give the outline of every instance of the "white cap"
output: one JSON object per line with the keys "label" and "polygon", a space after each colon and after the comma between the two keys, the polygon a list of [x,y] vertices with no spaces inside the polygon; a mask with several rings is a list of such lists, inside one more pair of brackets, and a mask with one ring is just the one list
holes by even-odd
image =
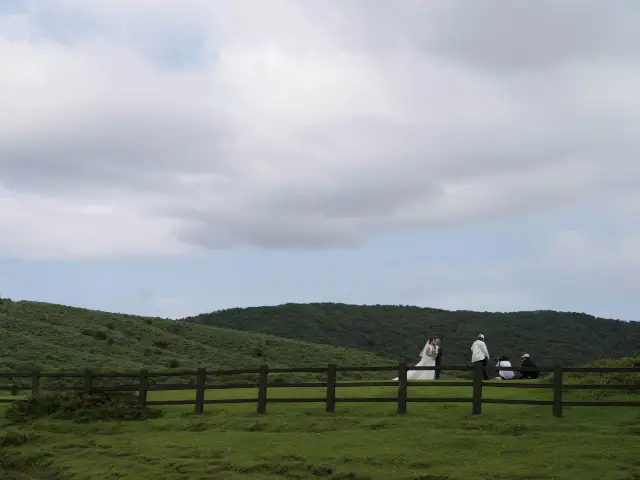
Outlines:
{"label": "white cap", "polygon": [[483,334],[479,334],[478,337],[480,339],[484,339],[484,335]]}
{"label": "white cap", "polygon": [[522,358],[530,358],[530,355],[525,353],[525,354],[522,355]]}

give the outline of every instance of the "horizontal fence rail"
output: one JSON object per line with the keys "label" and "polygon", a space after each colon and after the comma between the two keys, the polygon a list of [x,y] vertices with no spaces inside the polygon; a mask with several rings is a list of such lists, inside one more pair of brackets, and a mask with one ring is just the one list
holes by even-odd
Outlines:
{"label": "horizontal fence rail", "polygon": [[[640,367],[626,368],[595,368],[558,366],[534,368],[512,367],[500,367],[500,371],[528,372],[533,371],[553,374],[552,382],[544,383],[533,381],[508,380],[501,382],[488,382],[483,379],[483,366],[479,364],[460,366],[409,366],[406,362],[395,366],[370,366],[344,367],[330,364],[325,367],[271,368],[265,365],[256,368],[225,370],[208,370],[201,368],[196,370],[153,372],[142,370],[138,372],[95,372],[88,370],[81,372],[0,372],[0,379],[31,379],[30,385],[0,385],[0,392],[10,392],[12,396],[17,396],[19,392],[29,391],[34,396],[43,392],[58,391],[79,391],[87,395],[116,392],[126,392],[137,393],[138,403],[143,406],[194,405],[196,414],[203,414],[205,405],[256,403],[259,414],[266,414],[267,403],[324,403],[328,412],[335,412],[337,403],[395,403],[399,415],[407,413],[407,403],[471,403],[473,415],[481,415],[483,404],[530,405],[553,406],[553,416],[562,417],[564,406],[628,406],[640,407],[640,401],[565,401],[562,394],[566,390],[623,390],[635,392],[640,390],[637,384],[564,384],[564,373],[640,373]],[[483,387],[549,389],[554,392],[551,400],[522,399],[493,399],[483,397]],[[410,387],[472,387],[471,397],[411,397],[407,394]],[[408,371],[456,371],[473,373],[473,380],[462,380],[412,381],[407,378]],[[396,387],[396,397],[337,397],[337,391],[339,387]],[[268,390],[275,388],[322,388],[326,390],[325,396],[313,398],[268,398]],[[337,381],[337,373],[395,372],[399,380]],[[205,399],[205,391],[210,390],[227,390],[232,389],[257,389],[257,398]],[[269,382],[269,374],[326,374],[326,381],[306,382]],[[195,390],[195,398],[191,400],[148,400],[148,393],[158,391],[180,391]],[[207,383],[210,379],[235,375],[257,375],[257,382]],[[41,387],[41,379],[75,379],[83,379],[83,384],[78,386],[58,385],[51,387]],[[137,383],[102,386],[95,385],[95,379],[138,379]],[[194,382],[181,384],[154,383],[155,378],[192,377]],[[14,402],[11,398],[0,398],[0,402]]]}

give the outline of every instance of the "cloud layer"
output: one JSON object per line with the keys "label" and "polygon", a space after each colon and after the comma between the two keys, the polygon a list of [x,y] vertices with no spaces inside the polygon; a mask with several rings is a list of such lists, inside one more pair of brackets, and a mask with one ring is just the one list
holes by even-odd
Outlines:
{"label": "cloud layer", "polygon": [[172,254],[199,249],[250,246],[273,248],[320,248],[357,245],[374,233],[438,228],[485,219],[501,219],[577,205],[587,201],[622,204],[640,187],[640,164],[634,157],[640,146],[640,3],[620,0],[613,9],[596,0],[524,3],[442,1],[368,1],[338,2],[159,0],[52,0],[13,3],[0,13],[0,250],[25,258],[57,258]]}

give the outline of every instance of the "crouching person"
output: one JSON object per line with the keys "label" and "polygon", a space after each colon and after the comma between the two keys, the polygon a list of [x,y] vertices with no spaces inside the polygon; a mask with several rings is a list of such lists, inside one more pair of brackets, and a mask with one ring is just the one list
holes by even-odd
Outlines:
{"label": "crouching person", "polygon": [[529,354],[524,354],[522,357],[522,361],[521,368],[526,369],[526,370],[521,371],[521,379],[536,379],[540,377],[540,372],[536,364],[531,358]]}
{"label": "crouching person", "polygon": [[498,373],[500,379],[505,380],[512,380],[514,377],[514,370],[506,370],[503,368],[511,368],[512,366],[509,358],[505,356],[501,356],[498,360],[497,365]]}

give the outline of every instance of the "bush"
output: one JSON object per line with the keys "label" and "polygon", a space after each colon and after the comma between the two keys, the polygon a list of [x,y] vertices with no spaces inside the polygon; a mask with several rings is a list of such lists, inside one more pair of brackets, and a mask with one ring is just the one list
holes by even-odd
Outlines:
{"label": "bush", "polygon": [[20,446],[26,443],[31,440],[34,436],[33,434],[25,433],[18,431],[7,429],[3,435],[0,435],[0,450],[2,447],[15,446]]}
{"label": "bush", "polygon": [[158,410],[154,410],[139,405],[136,397],[130,394],[114,393],[87,396],[82,393],[76,392],[34,396],[28,399],[12,403],[6,412],[6,418],[12,421],[22,422],[48,416],[59,419],[72,420],[78,422],[85,422],[101,420],[144,420],[161,416],[162,412]]}
{"label": "bush", "polygon": [[[632,387],[624,390],[605,390],[591,391],[592,395],[601,396],[605,396],[626,391],[628,393],[636,393],[640,392],[640,373],[636,372],[619,372],[605,373],[575,372],[577,373],[567,373],[565,382],[570,383],[593,384],[609,384],[628,385]],[[640,363],[640,357],[624,357],[617,359],[605,359],[597,360],[584,366],[587,368],[630,368],[637,367]]]}
{"label": "bush", "polygon": [[93,338],[100,341],[103,341],[108,339],[108,335],[107,332],[100,330],[96,331],[95,331],[93,335]]}
{"label": "bush", "polygon": [[27,454],[19,452],[0,449],[0,480],[36,479],[49,480],[58,480],[66,477],[63,470],[52,466],[51,455],[47,452],[40,451]]}
{"label": "bush", "polygon": [[83,329],[82,332],[83,335],[92,337],[97,340],[102,341],[106,340],[110,337],[108,337],[108,333],[102,330]]}

